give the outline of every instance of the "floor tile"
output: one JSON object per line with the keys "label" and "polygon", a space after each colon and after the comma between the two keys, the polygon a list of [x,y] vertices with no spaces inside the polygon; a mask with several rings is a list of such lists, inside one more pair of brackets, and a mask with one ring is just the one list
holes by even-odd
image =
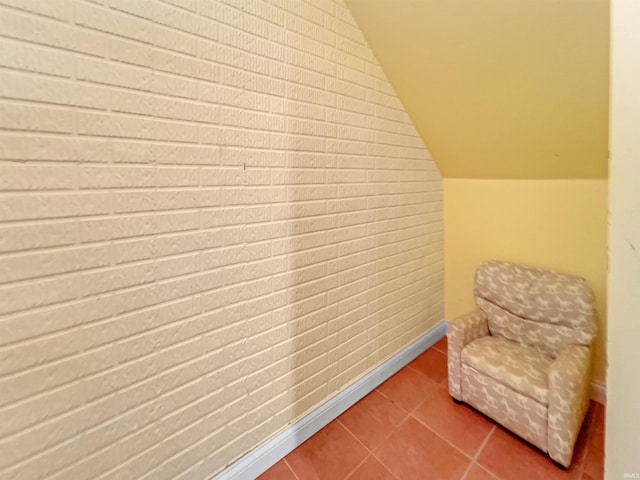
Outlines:
{"label": "floor tile", "polygon": [[604,467],[604,431],[596,428],[592,424],[592,429],[588,444],[587,451],[584,461],[583,470],[595,479],[603,477]]}
{"label": "floor tile", "polygon": [[495,476],[492,475],[484,469],[477,464],[473,464],[470,470],[464,478],[464,480],[497,480]]}
{"label": "floor tile", "polygon": [[434,382],[414,370],[405,367],[392,377],[381,385],[377,390],[392,401],[401,408],[408,412],[412,410],[420,404],[428,394],[436,389],[438,385]]}
{"label": "floor tile", "polygon": [[376,391],[373,391],[339,417],[338,420],[368,448],[372,450],[376,448],[391,432],[393,428],[401,423],[407,415],[407,413],[386,397]]}
{"label": "floor tile", "polygon": [[437,383],[441,383],[447,379],[447,355],[432,348],[427,350],[408,365],[410,367],[421,373],[430,379]]}
{"label": "floor tile", "polygon": [[472,457],[476,454],[486,438],[496,424],[465,404],[454,404],[446,388],[440,386],[436,391],[430,394],[413,412],[413,416],[450,442],[466,454]]}
{"label": "floor tile", "polygon": [[348,480],[396,480],[396,477],[375,458],[373,456],[369,456],[348,478]]}
{"label": "floor tile", "polygon": [[573,465],[569,470],[563,469],[555,464],[547,455],[498,426],[491,434],[485,446],[476,459],[477,463],[502,480],[518,480],[523,479],[534,480],[579,479],[580,470]]}
{"label": "floor tile", "polygon": [[286,461],[298,478],[306,480],[342,480],[367,456],[368,452],[364,446],[338,422],[334,421],[313,436],[297,448],[286,457]]}
{"label": "floor tile", "polygon": [[590,431],[594,429],[599,430],[597,429],[604,430],[604,410],[602,406],[598,403],[594,401],[591,401],[587,413],[583,422],[585,424],[589,427]]}
{"label": "floor tile", "polygon": [[446,336],[445,336],[437,342],[430,348],[432,348],[445,354],[448,354],[448,340]]}
{"label": "floor tile", "polygon": [[573,456],[572,463],[576,468],[581,469],[583,467],[588,448],[588,443],[590,432],[590,428],[589,423],[586,418],[585,418],[574,447],[574,452]]}
{"label": "floor tile", "polygon": [[595,431],[604,431],[605,427],[605,407],[597,402],[592,402],[594,409],[594,415],[593,419],[592,428]]}
{"label": "floor tile", "polygon": [[296,480],[294,475],[286,464],[284,460],[280,460],[268,470],[255,480]]}
{"label": "floor tile", "polygon": [[598,403],[592,400],[591,400],[583,423],[590,423],[593,419],[596,413]]}
{"label": "floor tile", "polygon": [[423,479],[470,480],[565,480],[603,480],[605,407],[592,402],[577,440],[572,465],[568,470],[562,469],[545,454],[468,406],[455,404],[451,399],[435,364],[446,359],[446,342],[442,340],[416,360],[412,367],[406,367],[374,391],[263,474],[258,480],[400,480]]}
{"label": "floor tile", "polygon": [[582,480],[600,480],[604,478],[603,475],[598,477],[594,477],[585,472],[583,472],[581,479]]}
{"label": "floor tile", "polygon": [[413,418],[409,417],[375,450],[375,455],[398,479],[407,480],[417,479],[445,480],[460,479],[470,462],[468,458]]}

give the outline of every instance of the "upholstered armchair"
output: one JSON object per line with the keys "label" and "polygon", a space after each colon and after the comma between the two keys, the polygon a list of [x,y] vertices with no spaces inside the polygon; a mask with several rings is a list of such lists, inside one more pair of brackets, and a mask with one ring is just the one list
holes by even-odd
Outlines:
{"label": "upholstered armchair", "polygon": [[591,344],[596,332],[592,291],[583,278],[497,261],[490,261],[479,265],[475,276],[474,293],[477,307],[475,311],[451,321],[448,330],[448,372],[449,391],[454,400],[466,402],[545,452],[558,463],[566,467],[570,465],[577,436],[589,405]]}

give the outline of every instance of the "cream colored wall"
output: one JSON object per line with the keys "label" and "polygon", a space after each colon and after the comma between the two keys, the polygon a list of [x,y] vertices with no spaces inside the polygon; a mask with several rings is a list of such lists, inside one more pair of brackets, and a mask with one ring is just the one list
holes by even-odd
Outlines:
{"label": "cream colored wall", "polygon": [[368,371],[443,319],[442,190],[439,172],[342,1],[181,0],[39,1],[0,1],[0,480],[206,479]]}
{"label": "cream colored wall", "polygon": [[445,317],[451,319],[474,308],[472,291],[474,270],[481,261],[494,258],[532,265],[584,276],[595,292],[599,331],[599,335],[595,343],[594,381],[604,383],[606,363],[607,302],[606,285],[607,259],[606,237],[607,215],[607,180],[492,180],[444,179],[445,245]]}
{"label": "cream colored wall", "polygon": [[611,132],[609,243],[609,265],[608,288],[609,292],[608,329],[609,364],[607,374],[608,402],[606,421],[606,441],[605,478],[609,480],[640,477],[640,232],[640,140],[638,136],[640,121],[640,41],[640,3],[633,0],[612,0]]}

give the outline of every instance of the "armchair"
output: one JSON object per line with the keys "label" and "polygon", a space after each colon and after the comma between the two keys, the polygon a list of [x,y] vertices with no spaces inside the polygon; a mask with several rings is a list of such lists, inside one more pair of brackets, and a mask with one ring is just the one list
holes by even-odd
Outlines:
{"label": "armchair", "polygon": [[448,333],[448,381],[450,395],[457,401],[464,401],[547,453],[556,462],[566,467],[570,465],[576,440],[589,404],[588,394],[590,375],[591,343],[596,333],[592,291],[583,278],[499,261],[489,261],[480,265],[476,272],[474,290],[477,309],[450,322]]}

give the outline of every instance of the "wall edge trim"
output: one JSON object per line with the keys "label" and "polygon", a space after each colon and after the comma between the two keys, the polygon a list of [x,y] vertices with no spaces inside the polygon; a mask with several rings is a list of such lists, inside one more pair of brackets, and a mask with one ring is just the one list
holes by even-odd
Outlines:
{"label": "wall edge trim", "polygon": [[606,405],[607,401],[607,395],[606,384],[596,381],[592,381],[590,391],[590,398],[594,401],[603,405]]}
{"label": "wall edge trim", "polygon": [[263,473],[294,449],[345,411],[350,407],[417,357],[446,335],[448,322],[442,321],[420,337],[366,374],[297,421],[238,460],[221,472],[213,476],[206,477],[212,480],[251,480]]}

